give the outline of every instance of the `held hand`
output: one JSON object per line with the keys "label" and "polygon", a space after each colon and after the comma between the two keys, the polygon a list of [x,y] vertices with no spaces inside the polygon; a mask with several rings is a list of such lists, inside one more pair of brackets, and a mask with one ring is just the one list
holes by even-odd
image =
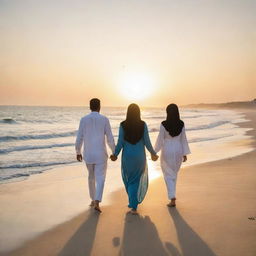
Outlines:
{"label": "held hand", "polygon": [[151,154],[151,157],[152,161],[157,161],[159,157],[158,155]]}
{"label": "held hand", "polygon": [[117,156],[113,155],[111,155],[110,158],[112,161],[116,161],[117,160]]}
{"label": "held hand", "polygon": [[186,162],[187,160],[187,156],[185,156],[187,155],[183,156],[183,162]]}
{"label": "held hand", "polygon": [[77,161],[81,162],[82,160],[83,159],[81,154],[77,154]]}

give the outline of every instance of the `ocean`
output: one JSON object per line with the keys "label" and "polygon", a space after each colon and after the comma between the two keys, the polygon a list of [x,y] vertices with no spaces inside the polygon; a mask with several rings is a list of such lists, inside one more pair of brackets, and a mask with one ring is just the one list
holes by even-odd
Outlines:
{"label": "ocean", "polygon": [[[80,118],[90,112],[87,107],[50,107],[28,106],[0,106],[0,183],[4,183],[18,181],[29,178],[30,175],[41,173],[53,168],[63,166],[76,164],[74,145]],[[185,123],[189,143],[192,149],[192,153],[198,149],[205,152],[203,159],[197,159],[192,163],[197,163],[216,160],[247,152],[250,148],[239,147],[221,152],[219,150],[225,144],[247,138],[246,132],[248,129],[240,128],[237,123],[245,121],[243,114],[228,110],[219,110],[185,109],[180,108],[180,114]],[[147,123],[153,145],[160,126],[161,121],[165,119],[165,108],[143,108],[141,114],[143,120]],[[126,107],[102,107],[101,113],[109,118],[116,141],[120,122],[125,119],[126,111]],[[218,149],[218,152],[214,152],[214,149]]]}

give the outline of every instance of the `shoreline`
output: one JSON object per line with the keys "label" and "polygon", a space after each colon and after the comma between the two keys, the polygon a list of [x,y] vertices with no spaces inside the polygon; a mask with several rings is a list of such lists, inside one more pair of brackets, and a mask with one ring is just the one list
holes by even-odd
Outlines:
{"label": "shoreline", "polygon": [[[47,237],[49,234],[55,238],[52,239],[56,239],[55,235],[60,234],[60,230],[65,230],[68,232],[67,228],[75,232],[75,227],[77,227],[84,222],[89,225],[88,231],[90,230],[90,226],[97,223],[103,217],[95,217],[95,214],[88,210],[77,216],[43,233],[29,241],[19,248],[11,253],[11,255],[34,255],[29,253],[41,246],[47,246],[47,243],[51,241]],[[191,170],[201,169],[207,167],[212,168],[212,166],[218,166],[225,165],[231,161],[244,161],[238,159],[250,158],[252,154],[255,158],[255,144],[256,146],[255,138],[255,119],[252,113],[254,111],[245,112],[245,114],[251,121],[241,123],[237,124],[242,127],[248,127],[248,123],[250,124],[250,128],[254,128],[254,129],[247,132],[248,135],[253,136],[254,139],[251,142],[251,146],[253,146],[254,150],[248,153],[243,154],[230,159],[219,160],[211,162],[189,166],[184,169],[184,173],[187,172],[191,173]],[[125,205],[126,203],[126,197],[124,189],[112,193],[111,197],[114,202],[121,202],[121,209],[115,210],[111,206],[107,205],[102,206],[104,212],[103,214],[109,216],[110,213],[104,213],[110,211],[109,212],[113,211],[122,215],[119,218],[125,215],[126,209]],[[159,201],[158,203],[155,197],[150,191],[157,191],[157,187],[161,186],[161,191],[164,193],[162,190],[166,190],[165,189],[162,178],[158,178],[150,184],[149,192],[145,200],[139,209],[141,208],[142,214],[147,214],[147,212],[144,212],[148,205],[152,205],[151,200],[159,206]],[[150,217],[149,219],[145,217],[142,224],[147,226],[147,223],[150,223]],[[116,230],[121,228],[121,224],[117,224]],[[60,248],[61,241],[59,241],[59,247],[54,250],[59,250]],[[96,246],[102,247],[96,240]],[[186,198],[185,191],[184,193],[180,191],[181,197],[183,193]],[[116,251],[109,248],[115,255]],[[185,176],[182,171],[180,177]],[[114,220],[110,220],[110,223],[114,224]],[[156,206],[154,205],[153,207],[156,211]],[[1,253],[0,255],[5,255],[5,253]],[[66,241],[62,240],[62,244]],[[67,233],[67,236],[70,235],[70,233]],[[65,256],[65,249],[63,252]],[[85,220],[89,219],[90,222]],[[51,247],[52,251],[54,248]],[[153,211],[151,209],[149,212]],[[116,240],[113,240],[113,244],[114,242]],[[119,246],[114,247],[114,249]],[[95,250],[96,255],[98,255]],[[50,255],[55,255],[54,253]],[[166,247],[164,250],[166,251]],[[179,192],[179,186],[178,189]],[[87,191],[84,192],[87,193]],[[87,224],[86,227],[87,230]],[[254,121],[254,126],[253,124]],[[71,167],[66,167],[69,168]],[[181,179],[183,178],[178,178]],[[186,190],[186,185],[185,188]],[[128,218],[129,220],[129,215]],[[111,219],[111,215],[110,218]]]}
{"label": "shoreline", "polygon": [[[69,167],[69,168],[76,167],[79,165],[75,160],[71,163],[67,164],[62,164],[50,166],[48,168],[36,171],[31,171],[33,173],[13,175],[18,177],[16,177],[0,180],[0,186],[3,184],[8,184],[25,181],[38,174],[43,174],[47,173],[47,172]],[[248,128],[241,125],[236,125],[247,121],[243,120],[246,118],[237,116],[236,122],[232,123],[233,126],[239,126],[240,134],[233,134],[230,136],[226,136],[218,138],[212,139],[217,145],[215,146],[219,147],[218,143],[219,144],[225,144],[227,145],[231,143],[240,141],[245,140],[249,140],[248,135],[247,138],[242,138],[247,132]],[[217,155],[213,158],[208,159],[204,156],[200,159],[206,159],[203,161],[189,161],[189,163],[185,163],[185,166],[187,166],[220,160],[249,152],[251,149],[238,150],[236,147],[237,151],[228,154],[224,158],[222,154]],[[189,142],[192,148],[196,145],[192,155],[192,160],[197,155],[194,152],[198,153],[200,150],[200,148],[207,146],[207,143],[212,140],[208,138],[201,140],[196,139],[192,138]],[[227,110],[237,114],[238,115],[244,115],[244,109],[238,108],[237,109],[223,108],[224,109],[215,108],[216,111],[223,110]],[[150,133],[151,141],[153,142],[155,141],[158,133],[159,132],[153,131]],[[210,108],[198,107],[192,110],[200,109],[202,110],[204,109],[208,110]],[[246,112],[255,111],[252,108],[248,108]],[[188,132],[192,132],[191,131],[188,127]],[[216,142],[220,140],[222,141],[220,143]],[[215,110],[212,107],[211,110]],[[203,145],[197,145],[199,144],[205,144]],[[213,148],[209,148],[210,151]],[[244,131],[241,130],[243,127]],[[247,142],[245,141],[244,146]],[[203,137],[204,138],[205,134]],[[221,152],[224,153],[226,152]],[[234,151],[234,147],[233,150]]]}

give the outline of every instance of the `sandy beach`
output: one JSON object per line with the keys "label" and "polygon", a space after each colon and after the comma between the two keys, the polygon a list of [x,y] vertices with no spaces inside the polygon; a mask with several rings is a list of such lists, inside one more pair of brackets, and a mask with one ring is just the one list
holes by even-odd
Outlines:
{"label": "sandy beach", "polygon": [[[166,188],[162,177],[155,179],[150,185],[147,196],[139,208],[140,216],[133,216],[127,213],[127,197],[123,188],[111,195],[111,203],[106,205],[102,204],[103,214],[98,214],[89,208],[79,215],[41,234],[35,234],[35,238],[26,242],[19,248],[0,255],[108,255],[153,255],[230,256],[256,256],[256,195],[255,191],[256,185],[255,167],[256,163],[256,150],[233,158],[191,166],[180,171],[177,188],[177,207],[171,209],[166,206],[167,201]],[[238,124],[239,126],[254,129],[247,133],[252,137],[251,146],[256,147],[255,132],[256,122],[255,111],[243,110],[250,121]],[[61,182],[58,189],[45,191],[43,188],[41,195],[49,205],[59,203],[51,200],[51,193],[73,193],[68,188],[62,189]],[[87,193],[87,189],[83,185],[83,176],[76,183],[83,188],[75,193],[73,202],[66,202],[66,209],[76,207],[76,202],[82,199],[83,193]],[[2,185],[1,190],[2,199],[18,190],[19,183]],[[14,216],[10,216],[15,223],[19,217],[19,212]],[[37,218],[33,213],[33,204],[31,204],[31,218]],[[51,222],[51,220],[41,219],[37,222]],[[234,146],[238,147],[246,142],[242,141]],[[12,232],[11,228],[5,232]],[[34,202],[31,196],[31,201],[26,203]],[[22,194],[18,195],[22,198]]]}
{"label": "sandy beach", "polygon": [[[142,1],[104,1],[86,0],[66,1],[0,0],[0,174],[0,256],[224,256],[256,256],[256,104],[255,45],[256,1],[224,1],[220,0],[208,1],[166,0]],[[100,199],[101,213],[90,206],[92,200]],[[168,207],[167,182],[170,198],[176,197],[176,207]],[[137,206],[138,215],[133,214],[137,204],[136,195],[139,202],[143,197],[143,202]],[[159,160],[153,153],[152,147],[159,151]],[[188,154],[186,162],[179,163],[184,154]],[[171,191],[173,181],[177,185],[175,191]],[[117,159],[110,155],[119,152]],[[92,185],[95,177],[95,191]]]}

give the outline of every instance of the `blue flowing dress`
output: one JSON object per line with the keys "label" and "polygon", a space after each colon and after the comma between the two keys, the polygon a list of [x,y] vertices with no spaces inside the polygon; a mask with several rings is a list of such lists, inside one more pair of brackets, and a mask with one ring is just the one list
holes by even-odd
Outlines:
{"label": "blue flowing dress", "polygon": [[146,159],[145,146],[150,153],[156,154],[151,144],[146,123],[145,122],[144,129],[144,133],[142,137],[136,144],[132,144],[128,142],[124,139],[124,130],[121,124],[119,130],[119,134],[117,146],[116,146],[114,155],[117,156],[122,149],[122,158],[121,163],[122,177],[125,187],[127,193],[129,198],[129,208],[137,209],[138,204],[142,202],[146,194],[148,187],[148,171]]}

